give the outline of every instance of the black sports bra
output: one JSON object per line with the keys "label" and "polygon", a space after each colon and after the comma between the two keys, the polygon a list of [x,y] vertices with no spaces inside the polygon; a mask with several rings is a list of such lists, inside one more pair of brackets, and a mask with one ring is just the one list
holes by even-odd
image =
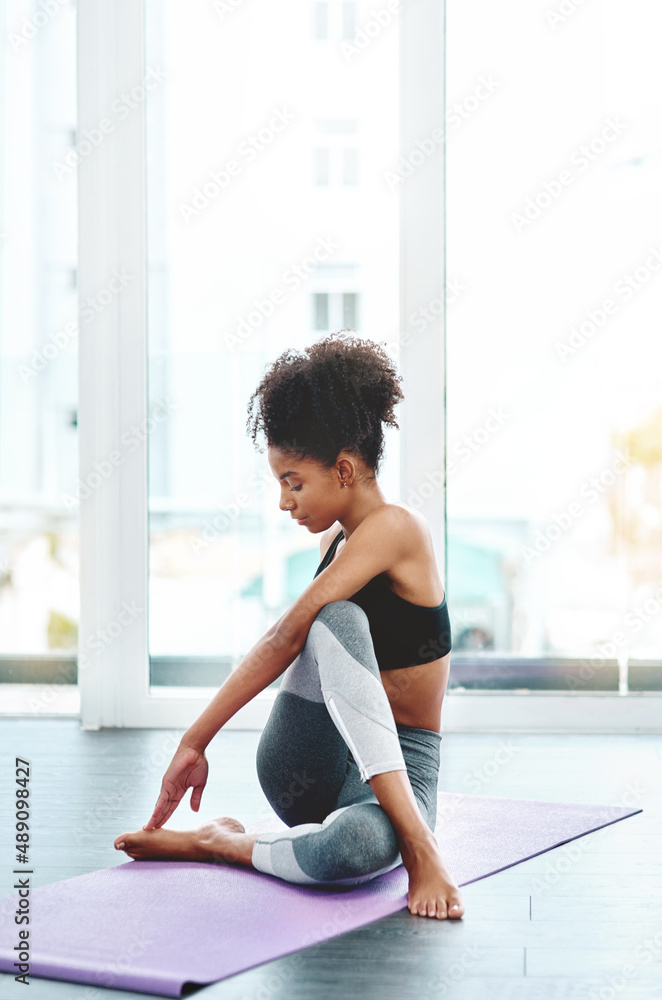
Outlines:
{"label": "black sports bra", "polygon": [[[380,671],[412,666],[433,661],[446,655],[452,648],[450,621],[445,597],[441,604],[433,607],[417,605],[402,598],[389,588],[386,574],[379,574],[348,599],[363,608],[367,616],[376,656]],[[325,554],[314,576],[319,575],[329,564],[344,533],[340,531]]]}

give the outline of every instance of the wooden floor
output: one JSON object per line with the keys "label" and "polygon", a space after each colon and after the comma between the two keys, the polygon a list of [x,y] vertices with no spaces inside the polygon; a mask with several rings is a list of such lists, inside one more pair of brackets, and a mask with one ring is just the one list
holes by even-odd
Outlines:
{"label": "wooden floor", "polygon": [[[207,1000],[325,1000],[332,997],[371,1000],[413,1000],[420,997],[478,1000],[662,1000],[662,736],[451,734],[443,736],[440,787],[444,791],[610,805],[635,803],[643,812],[573,842],[582,846],[581,856],[569,862],[563,846],[463,888],[466,917],[452,922],[411,916],[407,910],[309,949],[204,988],[195,995]],[[151,814],[163,774],[181,733],[155,730],[81,731],[73,719],[26,719],[0,718],[1,797],[0,802],[0,896],[9,895],[12,886],[14,816],[9,796],[15,755],[32,760],[33,886],[127,862],[112,846],[117,833],[141,826]],[[223,813],[252,823],[265,817],[265,802],[255,774],[256,732],[221,731],[209,748],[210,778],[198,816],[190,811],[187,797],[168,825],[186,829]],[[145,995],[32,978],[29,1000],[144,1000]],[[501,741],[510,741],[520,749],[488,779],[482,768],[493,759]],[[0,975],[0,1000],[26,997],[25,989],[9,975]]]}

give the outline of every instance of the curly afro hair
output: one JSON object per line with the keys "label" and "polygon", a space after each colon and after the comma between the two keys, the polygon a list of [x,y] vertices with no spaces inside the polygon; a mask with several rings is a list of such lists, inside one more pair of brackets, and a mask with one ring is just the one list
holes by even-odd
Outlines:
{"label": "curly afro hair", "polygon": [[263,430],[268,444],[293,453],[300,458],[311,458],[331,468],[343,449],[362,456],[368,467],[377,472],[384,449],[383,423],[398,428],[393,408],[404,397],[399,385],[402,379],[384,350],[374,342],[350,335],[349,330],[329,335],[300,351],[288,348],[269,367],[249,401],[246,428],[257,447],[257,434]]}

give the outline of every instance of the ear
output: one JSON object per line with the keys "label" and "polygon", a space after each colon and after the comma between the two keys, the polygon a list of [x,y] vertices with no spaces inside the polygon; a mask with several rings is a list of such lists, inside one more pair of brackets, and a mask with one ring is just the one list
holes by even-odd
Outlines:
{"label": "ear", "polygon": [[357,473],[357,466],[350,456],[344,456],[336,462],[336,468],[338,477],[340,482],[350,485],[355,481]]}

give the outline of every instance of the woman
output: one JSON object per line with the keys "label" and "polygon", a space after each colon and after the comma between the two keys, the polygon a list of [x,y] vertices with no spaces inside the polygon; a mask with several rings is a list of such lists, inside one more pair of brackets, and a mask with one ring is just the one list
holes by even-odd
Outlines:
{"label": "woman", "polygon": [[[321,534],[319,569],[305,591],[244,657],[184,736],[165,774],[154,812],[143,830],[118,836],[114,845],[135,859],[162,858],[236,862],[302,885],[356,885],[403,863],[409,875],[408,906],[411,913],[441,919],[462,917],[464,910],[459,889],[445,866],[435,836],[441,709],[448,677],[451,645],[448,612],[427,523],[420,512],[387,501],[375,478],[383,452],[383,424],[397,427],[393,408],[402,397],[400,378],[381,346],[340,331],[299,352],[286,350],[269,368],[249,401],[247,427],[255,444],[258,432],[265,432],[270,469],[280,485],[280,508],[313,534]],[[290,829],[264,834],[247,834],[239,821],[223,816],[192,831],[161,830],[190,786],[192,810],[198,810],[209,770],[204,750],[223,725],[247,702],[283,674],[282,680],[257,751],[258,780],[273,808]]]}

